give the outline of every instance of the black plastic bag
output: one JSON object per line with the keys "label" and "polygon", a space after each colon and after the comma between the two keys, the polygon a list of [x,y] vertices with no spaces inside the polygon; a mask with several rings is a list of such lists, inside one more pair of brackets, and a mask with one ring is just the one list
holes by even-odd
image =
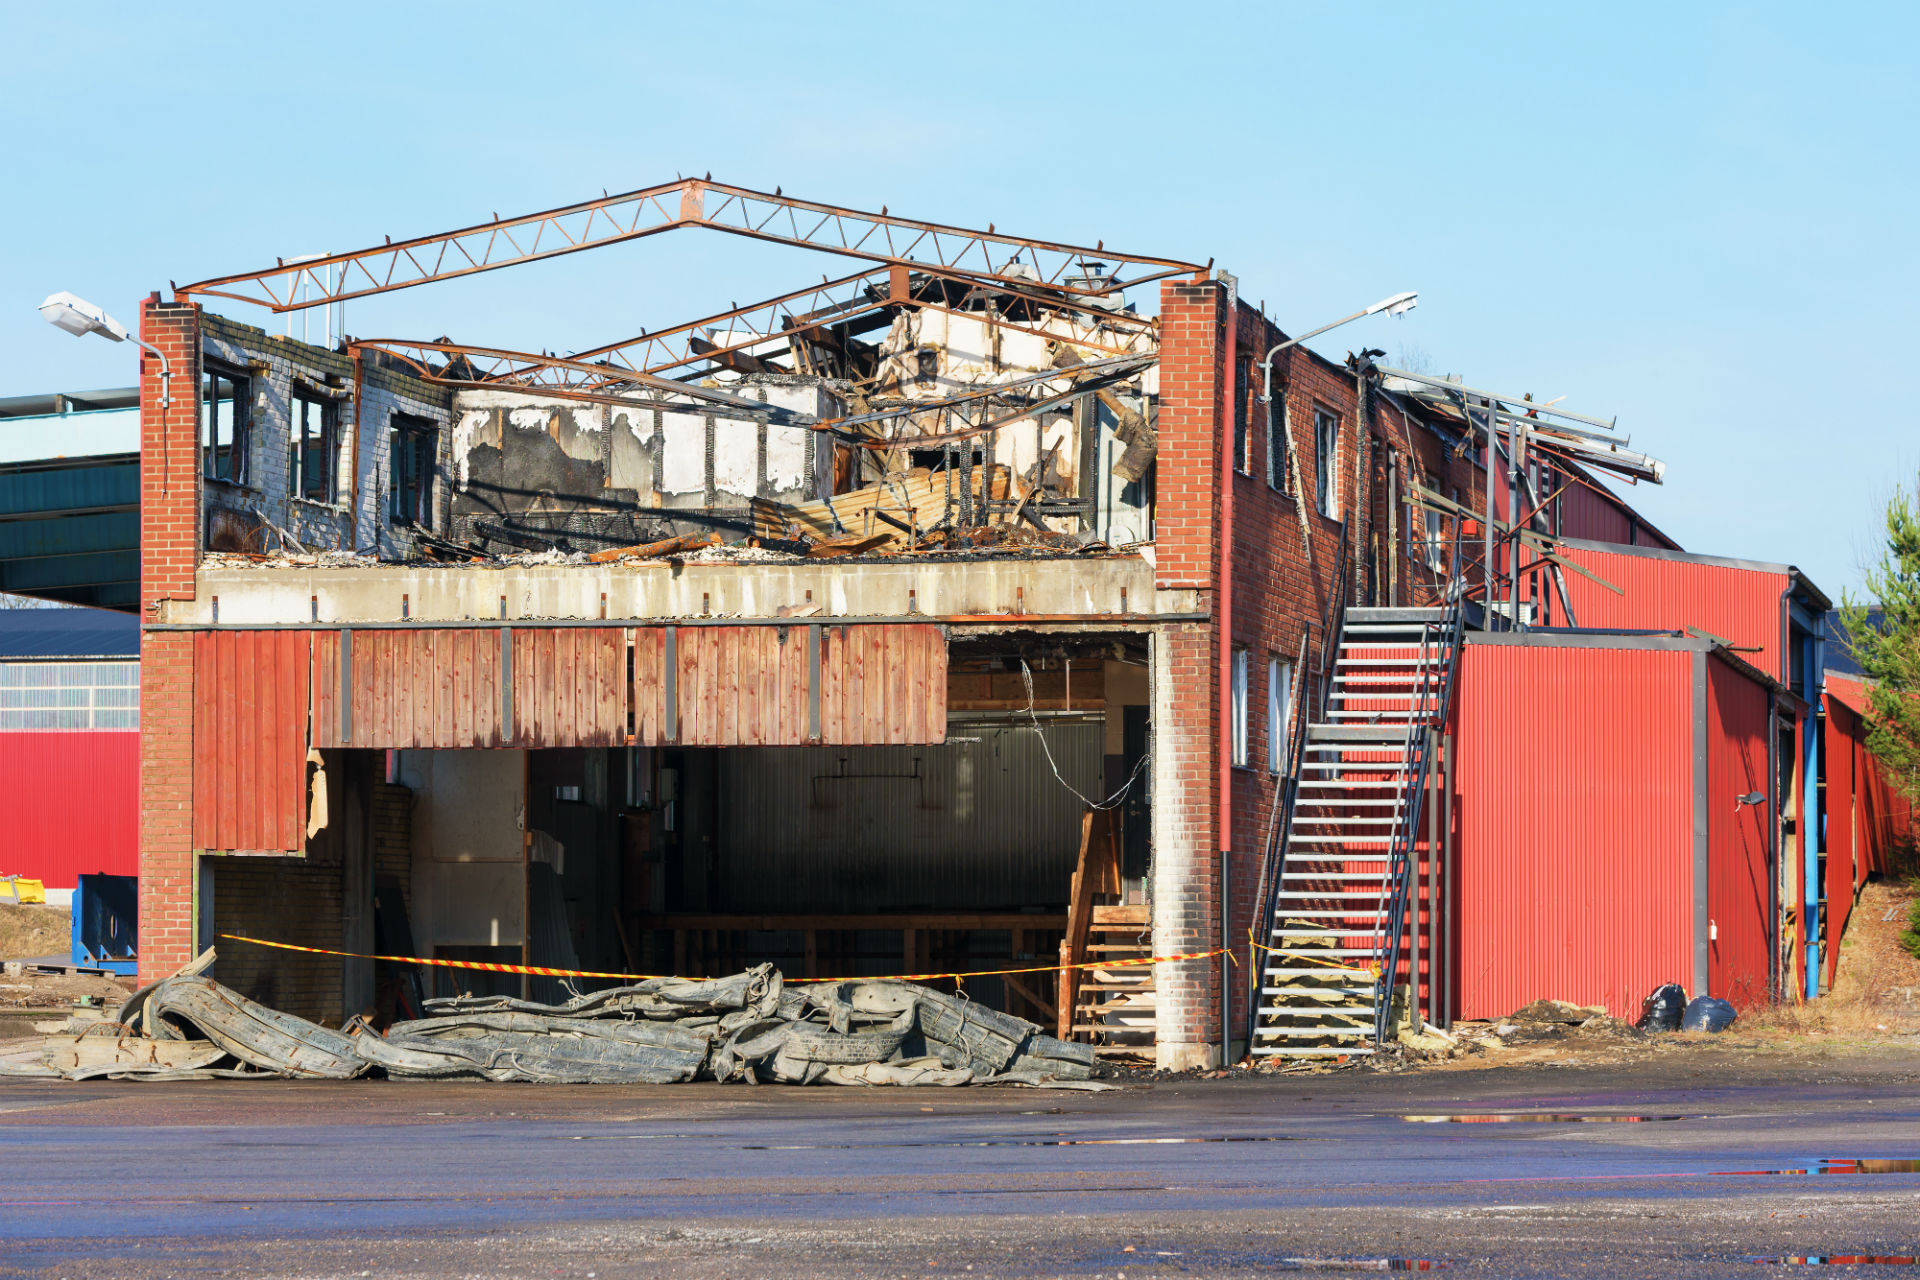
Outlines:
{"label": "black plastic bag", "polygon": [[1685,989],[1677,983],[1668,983],[1657,988],[1644,999],[1640,1017],[1636,1024],[1637,1029],[1647,1032],[1664,1032],[1680,1030],[1687,999]]}
{"label": "black plastic bag", "polygon": [[1718,1033],[1731,1026],[1737,1016],[1735,1008],[1726,1000],[1702,996],[1694,999],[1686,1007],[1680,1029],[1684,1031],[1705,1031],[1711,1033]]}

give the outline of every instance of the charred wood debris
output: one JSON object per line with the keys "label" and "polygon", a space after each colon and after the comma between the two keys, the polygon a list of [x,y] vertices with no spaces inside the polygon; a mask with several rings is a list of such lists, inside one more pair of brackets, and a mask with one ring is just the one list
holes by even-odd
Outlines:
{"label": "charred wood debris", "polygon": [[107,1020],[46,1036],[40,1044],[0,1055],[0,1075],[69,1079],[357,1078],[440,1079],[609,1084],[667,1084],[697,1081],[865,1086],[954,1086],[977,1084],[1092,1090],[1114,1087],[1096,1081],[1094,1048],[1045,1036],[1036,1025],[950,994],[899,980],[848,980],[790,988],[771,964],[712,981],[664,977],[578,995],[558,1005],[489,994],[428,999],[421,1018],[395,1023],[383,1033],[357,1016],[337,1031],[261,1005],[203,975],[211,953],[180,973],[138,990]]}

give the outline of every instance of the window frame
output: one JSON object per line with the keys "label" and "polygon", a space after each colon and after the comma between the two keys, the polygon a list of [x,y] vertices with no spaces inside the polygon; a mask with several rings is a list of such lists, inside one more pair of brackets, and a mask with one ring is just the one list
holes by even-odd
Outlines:
{"label": "window frame", "polygon": [[[245,487],[248,482],[253,415],[253,377],[219,361],[207,360],[203,364],[197,399],[201,417],[201,471],[205,479]],[[222,380],[230,385],[232,394],[229,402],[232,406],[226,450],[227,474],[220,474],[215,461],[220,449],[217,417],[213,407],[217,402],[214,389]]]}
{"label": "window frame", "polygon": [[1268,774],[1278,777],[1283,771],[1293,696],[1293,662],[1270,653],[1268,663],[1267,713],[1268,717]]}
{"label": "window frame", "polygon": [[1251,404],[1253,379],[1251,361],[1235,361],[1235,408],[1233,428],[1234,470],[1251,478],[1253,473],[1252,462],[1253,445]]}
{"label": "window frame", "polygon": [[1342,416],[1335,410],[1316,402],[1314,409],[1316,482],[1315,505],[1320,514],[1335,521],[1341,518],[1338,490],[1338,449]]}
{"label": "window frame", "polygon": [[[338,505],[339,403],[337,398],[296,380],[289,393],[289,444],[288,497],[327,506]],[[319,411],[319,440],[323,461],[320,474],[322,496],[315,496],[309,487],[311,465],[309,453],[310,438],[302,406],[311,406]]]}
{"label": "window frame", "polygon": [[[388,475],[389,498],[388,517],[392,526],[432,531],[435,525],[435,490],[440,424],[431,418],[395,411],[388,418],[389,440]],[[403,477],[411,480],[414,487],[410,513],[402,511]],[[403,455],[409,465],[403,472],[401,465]]]}
{"label": "window frame", "polygon": [[1231,762],[1234,767],[1247,767],[1249,760],[1249,652],[1246,647],[1235,645],[1231,653]]}
{"label": "window frame", "polygon": [[[1289,428],[1288,387],[1283,384],[1277,388],[1274,396],[1266,401],[1268,468],[1267,481],[1269,488],[1283,495],[1293,496],[1291,454],[1288,446]],[[1275,410],[1276,403],[1280,409],[1276,417]]]}

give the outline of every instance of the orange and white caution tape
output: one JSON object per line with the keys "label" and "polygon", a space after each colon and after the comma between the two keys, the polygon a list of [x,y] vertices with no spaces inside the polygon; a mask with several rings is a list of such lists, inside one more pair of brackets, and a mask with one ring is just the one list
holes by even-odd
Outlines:
{"label": "orange and white caution tape", "polygon": [[[674,975],[590,971],[490,962],[371,954],[293,944],[222,933],[221,938],[293,952],[489,972],[563,978],[590,978],[645,981]],[[782,978],[788,984],[851,981],[925,981],[1028,974],[1092,968],[1107,969],[1213,958],[1229,951],[1226,947],[1206,951],[1150,957],[980,971],[831,978]]]}

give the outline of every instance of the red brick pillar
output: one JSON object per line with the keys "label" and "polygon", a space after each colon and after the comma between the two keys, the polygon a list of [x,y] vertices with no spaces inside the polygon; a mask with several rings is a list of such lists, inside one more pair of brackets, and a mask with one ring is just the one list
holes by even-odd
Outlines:
{"label": "red brick pillar", "polygon": [[[1155,530],[1156,580],[1162,590],[1196,590],[1216,621],[1165,628],[1153,637],[1153,948],[1160,955],[1211,950],[1218,937],[1218,799],[1221,719],[1216,590],[1219,559],[1221,451],[1231,444],[1224,411],[1225,288],[1217,284],[1167,283],[1162,288]],[[1156,968],[1157,1062],[1164,1069],[1184,1069],[1219,1060],[1218,960],[1164,963]]]}
{"label": "red brick pillar", "polygon": [[[192,838],[192,802],[194,781],[192,636],[188,633],[146,632],[141,640],[141,814],[138,954],[142,983],[168,975],[193,957],[195,861]],[[163,601],[193,599],[198,551],[199,480],[196,401],[200,372],[199,306],[162,304],[156,293],[141,306],[141,337],[165,353],[171,369],[170,387],[161,375],[161,362],[143,351],[141,377],[141,617],[152,622],[164,612]]]}

